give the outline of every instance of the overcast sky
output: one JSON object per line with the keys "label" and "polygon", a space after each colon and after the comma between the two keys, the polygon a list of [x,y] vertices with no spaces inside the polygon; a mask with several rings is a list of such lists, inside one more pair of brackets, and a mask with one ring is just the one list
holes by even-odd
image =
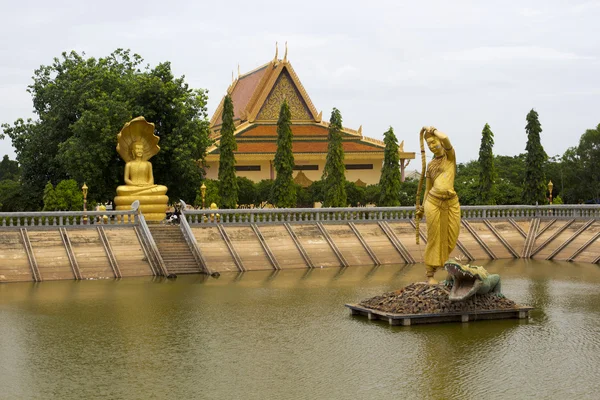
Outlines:
{"label": "overcast sky", "polygon": [[[115,48],[130,48],[152,66],[162,61],[170,61],[176,76],[184,75],[191,87],[209,89],[209,118],[231,82],[231,75],[239,63],[242,74],[271,60],[278,40],[282,58],[284,42],[288,41],[288,57],[318,110],[328,121],[333,106],[341,110],[344,126],[355,129],[362,125],[364,135],[380,139],[390,125],[400,140],[405,140],[405,150],[418,152],[418,133],[422,125],[432,125],[449,134],[460,162],[477,159],[483,125],[489,123],[495,135],[494,154],[515,155],[525,151],[525,116],[532,107],[538,111],[543,130],[542,143],[549,155],[563,154],[568,147],[577,145],[580,135],[600,122],[600,1],[400,1],[236,1],[112,1],[22,1],[0,0],[2,21],[0,29],[0,122],[12,123],[15,119],[33,117],[31,96],[26,90],[35,69],[70,49],[96,57],[108,56]],[[9,138],[0,142],[0,155],[15,156]]]}

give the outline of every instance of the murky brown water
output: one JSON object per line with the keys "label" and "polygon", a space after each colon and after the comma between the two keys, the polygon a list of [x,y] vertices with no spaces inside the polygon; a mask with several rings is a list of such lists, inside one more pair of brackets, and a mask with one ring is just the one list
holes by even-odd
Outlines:
{"label": "murky brown water", "polygon": [[520,303],[537,307],[529,321],[512,320],[397,327],[352,316],[342,305],[398,288],[422,278],[422,266],[301,270],[222,275],[219,279],[191,276],[181,277],[174,281],[138,279],[75,282],[71,281],[0,285],[0,399],[166,398],[179,399],[520,399],[597,399],[600,392],[600,266],[568,263],[501,261],[486,264],[489,271],[502,274],[504,294]]}

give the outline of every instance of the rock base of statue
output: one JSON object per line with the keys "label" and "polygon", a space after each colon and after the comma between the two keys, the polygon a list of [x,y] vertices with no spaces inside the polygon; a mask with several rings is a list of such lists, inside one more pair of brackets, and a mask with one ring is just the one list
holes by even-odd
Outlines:
{"label": "rock base of statue", "polygon": [[150,221],[163,221],[166,217],[166,212],[168,205],[169,198],[165,195],[154,195],[150,196],[117,196],[113,199],[116,206],[116,210],[130,210],[133,202],[137,200],[140,202],[140,209],[144,216],[145,220]]}

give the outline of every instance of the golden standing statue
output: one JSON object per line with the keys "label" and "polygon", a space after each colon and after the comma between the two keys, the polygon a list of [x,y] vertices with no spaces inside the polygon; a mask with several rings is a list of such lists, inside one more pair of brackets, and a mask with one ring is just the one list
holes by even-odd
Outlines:
{"label": "golden standing statue", "polygon": [[[427,166],[426,173],[421,175],[417,197],[417,208],[416,215],[417,223],[425,213],[427,229],[427,243],[425,251],[426,276],[429,284],[438,284],[434,277],[437,269],[442,267],[455,247],[458,239],[460,224],[460,209],[459,200],[454,189],[454,182],[456,171],[456,163],[455,152],[447,135],[433,127],[422,127],[420,134],[421,147],[423,166],[425,166],[425,160],[424,139],[434,156]],[[419,206],[419,198],[424,174],[426,179],[426,186],[423,201],[423,206]],[[417,244],[419,234],[417,231]]]}
{"label": "golden standing statue", "polygon": [[152,165],[148,160],[161,149],[158,145],[159,137],[154,134],[154,124],[147,122],[144,117],[140,116],[125,124],[117,138],[117,151],[126,163],[124,175],[125,185],[117,187],[117,195],[115,199],[116,210],[127,210],[131,208],[131,204],[138,199],[140,203],[140,208],[147,220],[158,221],[165,219],[168,200],[167,187],[154,184]]}

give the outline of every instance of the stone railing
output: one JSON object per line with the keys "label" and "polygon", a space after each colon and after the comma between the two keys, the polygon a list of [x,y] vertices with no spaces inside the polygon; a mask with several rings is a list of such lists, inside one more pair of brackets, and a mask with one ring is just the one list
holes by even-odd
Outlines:
{"label": "stone railing", "polygon": [[[262,224],[296,223],[319,222],[328,223],[374,221],[408,221],[414,219],[415,207],[363,207],[361,208],[325,208],[251,209],[185,210],[185,217],[189,224],[212,225],[219,223],[224,224],[247,224],[251,223]],[[575,218],[600,218],[600,205],[555,205],[535,206],[514,205],[510,206],[461,206],[461,217],[468,220],[487,219],[520,219],[543,218],[549,219],[558,218],[566,219]]]}
{"label": "stone railing", "polygon": [[42,212],[18,212],[0,213],[0,228],[5,227],[33,227],[78,226],[83,227],[93,225],[138,225],[138,210],[133,209],[122,211],[64,211]]}

